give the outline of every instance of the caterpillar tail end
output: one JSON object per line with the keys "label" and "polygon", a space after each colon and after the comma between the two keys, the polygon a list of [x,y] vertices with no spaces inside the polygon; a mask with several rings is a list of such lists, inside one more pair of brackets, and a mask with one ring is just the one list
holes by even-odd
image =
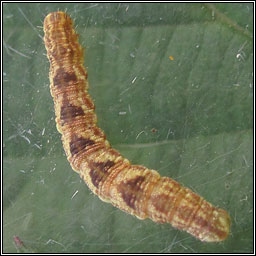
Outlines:
{"label": "caterpillar tail end", "polygon": [[209,226],[205,229],[206,231],[203,236],[199,235],[198,237],[201,241],[206,242],[219,242],[223,241],[228,237],[230,232],[231,220],[229,215],[225,210],[221,209],[216,209],[213,214],[212,222],[209,223],[214,224]]}

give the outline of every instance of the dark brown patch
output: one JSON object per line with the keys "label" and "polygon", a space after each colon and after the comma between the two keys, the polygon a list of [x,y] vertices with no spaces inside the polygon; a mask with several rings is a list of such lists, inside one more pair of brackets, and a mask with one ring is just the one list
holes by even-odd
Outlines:
{"label": "dark brown patch", "polygon": [[[77,78],[75,73],[73,72],[66,72],[63,68],[59,68],[56,72],[55,77],[54,75],[53,82],[54,86],[62,87],[70,85],[69,84],[69,82],[77,82]],[[52,54],[53,56],[55,55],[53,54]]]}
{"label": "dark brown patch", "polygon": [[75,135],[72,135],[72,137],[70,143],[70,150],[72,157],[86,148],[87,146],[95,144],[95,142],[89,139],[83,138],[84,137],[79,137]]}
{"label": "dark brown patch", "polygon": [[119,190],[124,201],[128,206],[134,209],[135,209],[135,203],[137,199],[139,196],[140,187],[143,182],[145,179],[145,177],[143,176],[137,176],[136,178],[129,180],[126,182],[122,182],[119,186]]}
{"label": "dark brown patch", "polygon": [[108,175],[108,169],[115,165],[116,164],[112,161],[108,160],[107,162],[94,162],[90,164],[91,170],[89,174],[90,174],[91,178],[91,180],[93,184],[97,189],[98,187],[100,182],[105,180]]}
{"label": "dark brown patch", "polygon": [[62,56],[67,54],[68,52],[69,47],[68,49],[68,47],[66,48],[61,45],[59,45],[58,48],[59,55],[61,55]]}
{"label": "dark brown patch", "polygon": [[83,109],[79,106],[75,106],[71,104],[67,101],[64,101],[62,106],[61,109],[60,118],[62,122],[62,125],[69,120],[78,116],[82,116],[85,115]]}
{"label": "dark brown patch", "polygon": [[152,200],[152,203],[156,210],[163,213],[167,213],[168,209],[170,206],[170,198],[169,196],[164,194],[159,194],[161,195],[156,196],[150,200]]}

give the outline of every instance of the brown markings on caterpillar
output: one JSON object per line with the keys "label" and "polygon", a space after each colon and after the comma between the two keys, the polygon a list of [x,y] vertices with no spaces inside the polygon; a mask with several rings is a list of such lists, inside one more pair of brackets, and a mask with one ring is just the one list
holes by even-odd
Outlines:
{"label": "brown markings on caterpillar", "polygon": [[96,143],[92,140],[83,138],[84,137],[78,137],[77,135],[73,135],[71,136],[70,147],[70,151],[72,156],[76,155],[77,154],[87,148],[88,146],[93,145]]}
{"label": "brown markings on caterpillar", "polygon": [[[97,125],[97,118],[94,111],[95,107],[88,93],[87,72],[83,65],[83,50],[78,41],[78,35],[74,30],[71,18],[65,12],[56,12],[48,14],[44,21],[44,40],[50,65],[50,89],[54,100],[57,129],[62,135],[62,142],[68,159],[73,169],[79,173],[91,190],[103,200],[110,203],[124,211],[134,215],[141,219],[150,218],[154,221],[162,223],[168,222],[174,227],[186,231],[202,241],[211,242],[218,242],[223,240],[228,236],[230,227],[230,217],[226,211],[215,207],[201,197],[170,178],[160,176],[158,172],[139,165],[133,165],[118,152],[112,148],[107,140],[103,131]],[[152,132],[158,131],[153,128]]]}
{"label": "brown markings on caterpillar", "polygon": [[128,206],[134,209],[135,209],[135,202],[137,201],[137,197],[139,197],[139,194],[141,189],[140,187],[145,178],[144,176],[138,176],[126,182],[122,182],[119,187],[119,190],[124,201]]}
{"label": "brown markings on caterpillar", "polygon": [[113,166],[116,164],[112,161],[108,160],[105,162],[92,162],[90,165],[91,170],[90,171],[91,180],[94,186],[97,188],[99,187],[99,183],[104,181],[107,177],[108,170]]}
{"label": "brown markings on caterpillar", "polygon": [[71,119],[79,116],[83,116],[85,115],[83,110],[79,105],[78,107],[73,105],[69,103],[67,103],[61,107],[61,109],[60,118],[63,123],[64,124],[66,120],[70,120]]}
{"label": "brown markings on caterpillar", "polygon": [[75,73],[73,72],[67,72],[62,68],[58,68],[60,69],[57,69],[56,73],[53,79],[54,83],[54,86],[63,87],[68,86],[69,84],[69,82],[77,82],[77,77]]}

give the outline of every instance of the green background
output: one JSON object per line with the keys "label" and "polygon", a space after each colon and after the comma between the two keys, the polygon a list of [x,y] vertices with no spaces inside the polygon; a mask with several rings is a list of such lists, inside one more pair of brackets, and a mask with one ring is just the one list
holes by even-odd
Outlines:
{"label": "green background", "polygon": [[[248,253],[253,252],[253,3],[212,4],[134,3],[105,3],[39,4],[9,3],[4,5],[3,14],[3,83],[3,252],[78,253],[99,252],[112,253],[154,253]],[[80,35],[80,42],[86,49],[85,64],[89,74],[90,92],[95,102],[99,125],[105,132],[112,145],[135,164],[141,164],[159,171],[161,175],[171,177],[198,193],[210,202],[229,211],[232,220],[231,233],[227,241],[211,244],[203,243],[184,232],[174,229],[168,224],[157,224],[148,219],[141,221],[98,199],[71,168],[64,154],[59,135],[55,127],[53,102],[50,96],[48,74],[49,66],[43,42],[43,20],[48,13],[57,10],[66,10],[75,21],[77,31]],[[14,242],[13,236],[18,236],[25,246]]]}

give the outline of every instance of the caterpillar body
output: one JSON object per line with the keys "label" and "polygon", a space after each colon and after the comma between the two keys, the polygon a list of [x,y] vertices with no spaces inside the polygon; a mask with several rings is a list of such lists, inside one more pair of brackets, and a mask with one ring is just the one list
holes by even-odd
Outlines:
{"label": "caterpillar body", "polygon": [[223,240],[228,236],[230,227],[230,217],[226,211],[215,207],[189,189],[182,186],[171,178],[160,176],[158,172],[139,165],[133,165],[117,151],[110,146],[103,131],[98,127],[94,104],[88,92],[87,72],[83,63],[83,49],[78,41],[78,34],[74,31],[72,19],[64,12],[59,11],[48,14],[44,21],[44,40],[50,65],[49,77],[50,81],[50,89],[54,102],[57,129],[62,135],[62,141],[67,158],[74,170],[79,173],[81,177],[92,191],[103,201],[111,203],[116,207],[141,219],[149,218],[158,223],[169,223],[174,227],[185,231],[204,242],[218,242]]}

